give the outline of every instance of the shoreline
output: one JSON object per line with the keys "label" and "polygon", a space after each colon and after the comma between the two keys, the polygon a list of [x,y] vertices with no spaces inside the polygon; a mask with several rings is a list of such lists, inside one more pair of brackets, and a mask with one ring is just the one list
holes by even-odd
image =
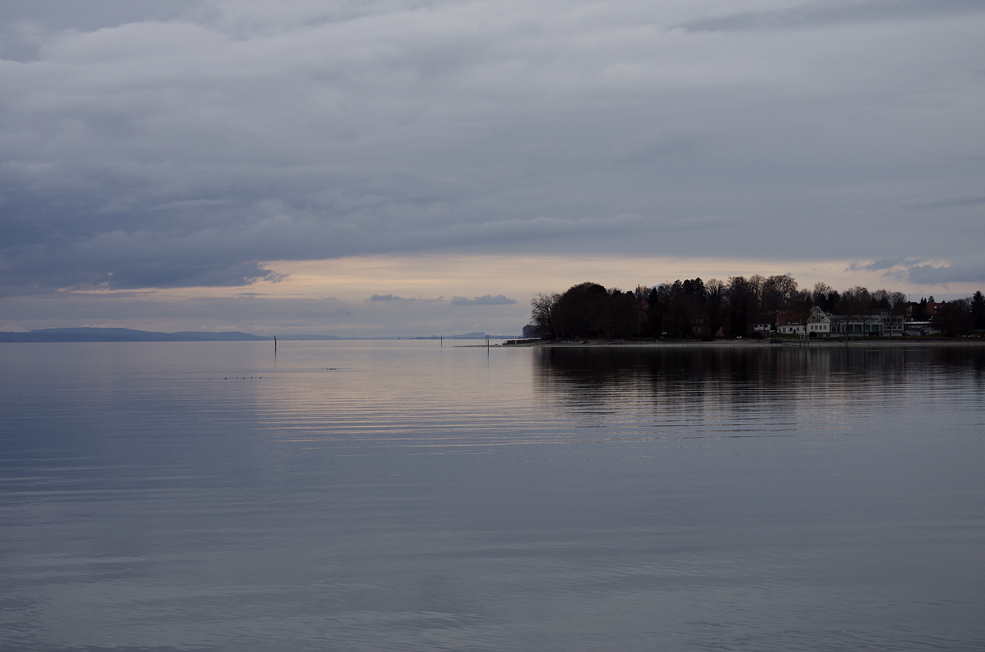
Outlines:
{"label": "shoreline", "polygon": [[496,344],[491,347],[508,348],[698,348],[719,349],[740,348],[744,349],[789,348],[825,348],[954,348],[985,348],[985,339],[928,340],[924,339],[880,339],[856,338],[847,340],[837,339],[814,340],[807,343],[797,340],[715,340],[711,341],[679,340],[629,341],[621,340],[545,341],[540,341],[511,344]]}

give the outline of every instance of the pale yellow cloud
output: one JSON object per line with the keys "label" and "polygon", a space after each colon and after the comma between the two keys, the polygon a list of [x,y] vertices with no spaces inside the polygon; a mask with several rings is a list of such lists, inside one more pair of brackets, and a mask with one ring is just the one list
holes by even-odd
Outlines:
{"label": "pale yellow cloud", "polygon": [[628,290],[640,285],[655,285],[681,278],[726,279],[730,276],[791,274],[802,288],[811,288],[816,281],[823,281],[839,290],[858,285],[874,288],[886,287],[916,294],[928,291],[925,287],[894,281],[881,272],[862,269],[858,261],[840,260],[818,261],[766,261],[752,259],[640,257],[489,256],[373,256],[314,261],[269,261],[265,265],[288,278],[278,283],[261,282],[250,290],[273,296],[331,296],[346,300],[363,300],[374,294],[391,294],[406,298],[428,298],[503,294],[522,301],[539,292],[560,292],[577,283],[591,281]]}
{"label": "pale yellow cloud", "polygon": [[[867,261],[829,260],[810,261],[758,260],[738,258],[610,257],[455,255],[400,256],[382,255],[305,261],[268,261],[262,264],[282,276],[280,282],[262,281],[247,287],[203,287],[138,290],[92,290],[79,293],[124,295],[132,299],[144,298],[157,300],[199,298],[244,297],[287,299],[310,299],[333,298],[348,302],[364,302],[374,295],[392,295],[406,299],[429,299],[504,295],[525,304],[533,294],[541,292],[560,292],[577,283],[588,281],[628,290],[640,285],[652,286],[686,278],[727,280],[729,276],[790,274],[797,280],[799,287],[808,289],[820,280],[839,290],[859,285],[874,289],[884,287],[905,292],[916,298],[928,294],[928,287],[895,280],[880,270],[866,270]],[[940,294],[969,294],[978,289],[972,284],[952,284],[947,288],[930,288]]]}

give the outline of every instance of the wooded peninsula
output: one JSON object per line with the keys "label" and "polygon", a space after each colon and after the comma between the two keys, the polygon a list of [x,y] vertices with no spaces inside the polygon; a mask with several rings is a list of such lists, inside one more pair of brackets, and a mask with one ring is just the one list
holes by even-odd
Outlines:
{"label": "wooded peninsula", "polygon": [[539,294],[532,299],[531,321],[524,329],[524,336],[551,339],[702,338],[764,337],[774,334],[807,337],[878,337],[936,335],[948,337],[985,336],[985,297],[980,290],[968,298],[937,302],[933,296],[910,302],[903,292],[881,289],[873,291],[857,286],[840,292],[819,281],[811,290],[799,289],[795,278],[786,275],[754,276],[748,278],[737,276],[724,281],[695,278],[626,291],[589,282],[578,284],[561,293]]}

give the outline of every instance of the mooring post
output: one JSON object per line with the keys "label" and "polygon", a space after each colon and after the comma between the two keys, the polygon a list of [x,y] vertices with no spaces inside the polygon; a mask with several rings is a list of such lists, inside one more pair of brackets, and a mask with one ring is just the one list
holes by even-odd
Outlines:
{"label": "mooring post", "polygon": [[277,351],[277,339],[275,335],[274,337],[274,341],[275,345],[274,349],[275,355]]}

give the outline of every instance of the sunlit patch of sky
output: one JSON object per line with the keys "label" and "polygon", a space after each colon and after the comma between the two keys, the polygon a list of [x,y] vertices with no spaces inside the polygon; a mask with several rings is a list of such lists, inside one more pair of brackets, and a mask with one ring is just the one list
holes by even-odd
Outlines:
{"label": "sunlit patch of sky", "polygon": [[[617,2],[477,0],[433,3],[216,0],[11,0],[0,7],[0,286],[6,328],[78,324],[83,320],[163,329],[172,326],[392,331],[401,327],[493,330],[517,323],[531,295],[588,280],[626,288],[684,277],[789,272],[802,284],[889,286],[915,295],[960,296],[985,287],[985,155],[985,4],[960,0],[923,3],[910,0]],[[319,323],[316,300],[336,301],[341,312]],[[367,301],[373,294],[417,301]],[[518,303],[479,301],[502,296]]]}
{"label": "sunlit patch of sky", "polygon": [[763,261],[709,258],[547,257],[418,255],[414,256],[375,256],[319,261],[275,261],[266,263],[282,280],[257,282],[246,292],[242,288],[208,287],[130,290],[95,289],[66,291],[38,297],[8,297],[5,318],[11,320],[5,331],[73,325],[141,328],[151,330],[243,330],[260,334],[313,334],[361,337],[448,335],[480,331],[503,335],[518,335],[529,316],[529,298],[540,292],[561,292],[577,282],[593,281],[626,290],[695,277],[724,280],[730,275],[789,274],[805,289],[822,280],[842,289],[862,284],[872,289],[887,287],[905,290],[914,299],[932,295],[939,299],[968,296],[975,284],[955,284],[926,293],[925,287],[888,276],[895,270],[851,261]]}

